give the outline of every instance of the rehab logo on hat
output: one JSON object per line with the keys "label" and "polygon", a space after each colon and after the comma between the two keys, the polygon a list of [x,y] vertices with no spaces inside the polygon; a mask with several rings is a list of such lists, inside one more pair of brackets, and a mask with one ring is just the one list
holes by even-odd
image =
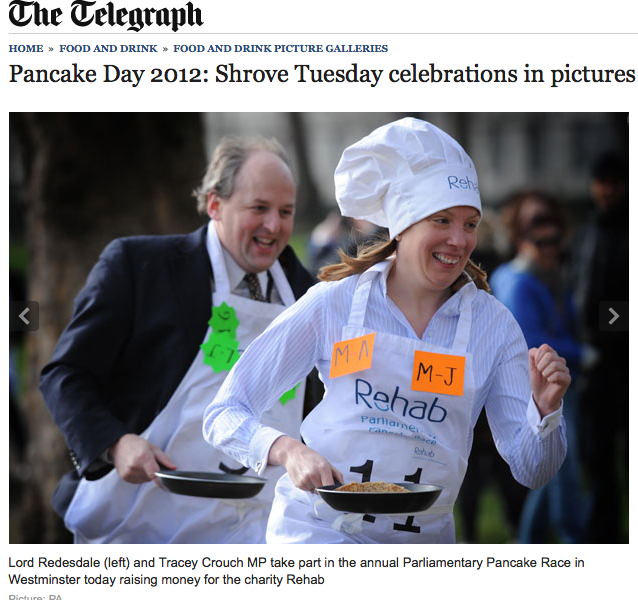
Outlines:
{"label": "rehab logo on hat", "polygon": [[482,213],[477,176],[473,162],[461,146],[450,136],[430,123],[412,118],[405,118],[381,127],[345,150],[335,172],[336,199],[343,215],[370,221],[380,226],[389,228],[391,237],[395,237],[411,225],[439,211],[456,206],[472,206]]}
{"label": "rehab logo on hat", "polygon": [[448,180],[449,188],[462,189],[466,189],[474,191],[479,194],[478,184],[468,178],[460,178],[454,175],[449,175]]}

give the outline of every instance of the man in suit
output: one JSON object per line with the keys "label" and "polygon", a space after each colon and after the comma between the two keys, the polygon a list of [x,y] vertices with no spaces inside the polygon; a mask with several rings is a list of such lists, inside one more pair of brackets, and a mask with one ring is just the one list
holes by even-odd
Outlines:
{"label": "man in suit", "polygon": [[[188,235],[132,237],[114,240],[106,247],[75,302],[73,315],[41,377],[41,389],[53,417],[67,440],[75,470],[64,475],[52,502],[79,543],[262,542],[272,494],[272,484],[254,500],[231,503],[171,494],[162,489],[155,474],[162,469],[245,472],[241,465],[229,466],[203,441],[200,416],[234,362],[223,363],[213,349],[230,348],[238,354],[282,311],[314,283],[287,244],[293,228],[296,187],[285,152],[275,140],[226,138],[218,146],[198,192],[198,210],[210,218],[208,225]],[[303,382],[267,417],[298,435],[303,409]],[[236,328],[221,332],[215,325],[215,311],[231,309]]]}

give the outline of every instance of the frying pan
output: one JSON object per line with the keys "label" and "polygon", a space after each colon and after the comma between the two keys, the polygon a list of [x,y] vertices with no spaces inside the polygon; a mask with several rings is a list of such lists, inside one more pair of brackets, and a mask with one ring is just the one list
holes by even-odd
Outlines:
{"label": "frying pan", "polygon": [[155,473],[164,487],[171,492],[184,495],[214,498],[240,499],[253,497],[259,493],[266,482],[264,478],[224,473],[187,471],[162,470]]}
{"label": "frying pan", "polygon": [[357,513],[381,514],[417,513],[429,509],[439,496],[442,490],[440,486],[429,484],[418,484],[402,482],[396,484],[407,489],[410,493],[392,492],[383,493],[369,492],[349,492],[336,490],[341,484],[318,487],[317,491],[325,502],[333,509],[344,512]]}

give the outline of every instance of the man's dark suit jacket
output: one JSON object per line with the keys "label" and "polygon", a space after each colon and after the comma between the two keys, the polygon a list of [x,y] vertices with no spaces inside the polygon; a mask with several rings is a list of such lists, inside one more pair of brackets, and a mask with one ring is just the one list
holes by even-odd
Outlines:
{"label": "man's dark suit jacket", "polygon": [[[207,329],[211,311],[211,268],[206,246],[206,226],[188,235],[144,236],[116,239],[107,246],[89,275],[85,286],[76,298],[72,319],[62,334],[50,362],[44,368],[41,375],[41,390],[53,418],[65,437],[76,469],[63,477],[53,499],[53,507],[63,517],[80,478],[98,479],[112,469],[112,464],[96,470],[86,469],[124,434],[143,432],[167,403],[194,360]],[[297,299],[315,282],[295,256],[290,247],[286,247],[279,260]]]}

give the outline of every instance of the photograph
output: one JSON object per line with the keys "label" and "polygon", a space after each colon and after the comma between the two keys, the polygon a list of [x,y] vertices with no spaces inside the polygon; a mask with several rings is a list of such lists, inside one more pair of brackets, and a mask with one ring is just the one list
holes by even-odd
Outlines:
{"label": "photograph", "polygon": [[629,544],[629,113],[621,112],[156,112],[9,112],[9,289],[11,316],[9,359],[9,545],[103,544]]}

